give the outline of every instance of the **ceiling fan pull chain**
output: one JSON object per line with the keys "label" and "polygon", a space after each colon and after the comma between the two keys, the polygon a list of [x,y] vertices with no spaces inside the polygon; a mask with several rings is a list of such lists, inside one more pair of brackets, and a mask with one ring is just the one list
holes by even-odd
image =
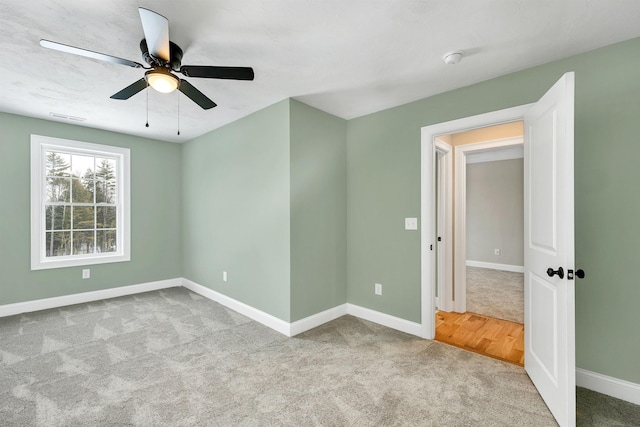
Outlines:
{"label": "ceiling fan pull chain", "polygon": [[177,94],[178,113],[177,134],[179,137],[180,133],[180,96],[179,92],[176,92]]}
{"label": "ceiling fan pull chain", "polygon": [[147,85],[146,96],[146,123],[145,127],[149,127],[148,119],[149,113],[149,102],[148,98],[149,90]]}

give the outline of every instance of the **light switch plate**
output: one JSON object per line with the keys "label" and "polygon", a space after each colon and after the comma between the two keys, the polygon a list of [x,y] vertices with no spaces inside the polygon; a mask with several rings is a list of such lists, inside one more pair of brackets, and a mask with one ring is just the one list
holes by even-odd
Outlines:
{"label": "light switch plate", "polygon": [[405,218],[405,230],[417,230],[418,228],[418,219],[416,218]]}

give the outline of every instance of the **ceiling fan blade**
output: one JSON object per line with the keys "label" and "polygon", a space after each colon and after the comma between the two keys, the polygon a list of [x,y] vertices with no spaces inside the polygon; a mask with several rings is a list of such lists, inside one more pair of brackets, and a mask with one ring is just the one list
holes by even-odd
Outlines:
{"label": "ceiling fan blade", "polygon": [[153,57],[169,62],[170,58],[169,31],[169,27],[167,18],[151,10],[140,7],[139,12],[142,25],[149,52]]}
{"label": "ceiling fan blade", "polygon": [[188,97],[202,108],[206,110],[212,108],[216,106],[215,102],[211,100],[187,81],[181,79],[178,89]]}
{"label": "ceiling fan blade", "polygon": [[71,46],[47,40],[41,39],[40,41],[40,45],[47,48],[86,57],[100,60],[124,65],[135,68],[144,68],[142,64],[129,60],[92,51]]}
{"label": "ceiling fan blade", "polygon": [[201,66],[187,65],[180,68],[181,73],[188,77],[212,78],[221,79],[250,80],[254,80],[254,70],[250,67],[235,67],[213,66]]}
{"label": "ceiling fan blade", "polygon": [[149,85],[144,77],[115,94],[110,97],[111,99],[126,100],[144,89]]}

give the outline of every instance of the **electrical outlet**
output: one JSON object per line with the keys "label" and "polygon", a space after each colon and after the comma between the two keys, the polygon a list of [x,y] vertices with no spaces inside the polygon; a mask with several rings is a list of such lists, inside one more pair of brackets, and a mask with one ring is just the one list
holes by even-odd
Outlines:
{"label": "electrical outlet", "polygon": [[374,292],[375,290],[375,295],[382,295],[382,284],[376,283],[375,282]]}
{"label": "electrical outlet", "polygon": [[227,273],[226,271],[223,271],[223,281],[226,282],[227,282],[228,278]]}
{"label": "electrical outlet", "polygon": [[495,249],[494,250],[494,255],[499,256],[501,255],[501,250],[497,248]]}
{"label": "electrical outlet", "polygon": [[83,269],[82,272],[82,279],[89,279],[90,277],[90,269]]}

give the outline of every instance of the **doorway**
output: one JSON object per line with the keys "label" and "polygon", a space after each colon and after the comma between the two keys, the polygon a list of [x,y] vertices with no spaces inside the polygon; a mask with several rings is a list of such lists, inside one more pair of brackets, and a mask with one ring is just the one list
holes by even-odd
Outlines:
{"label": "doorway", "polygon": [[561,76],[539,100],[535,103],[423,127],[421,131],[421,240],[421,305],[422,337],[429,339],[435,338],[435,255],[436,229],[435,150],[434,141],[437,136],[522,120],[525,128],[524,162],[525,284],[525,370],[556,419],[561,426],[575,426],[575,275],[573,187],[574,102],[575,74],[570,71]]}
{"label": "doorway", "polygon": [[[532,104],[520,106],[430,126],[422,129],[422,165],[432,164],[438,159],[438,168],[422,168],[423,193],[421,210],[422,220],[421,238],[423,242],[435,242],[435,245],[427,245],[428,250],[421,251],[422,278],[422,337],[434,340],[436,333],[436,323],[434,315],[436,311],[436,292],[432,293],[437,284],[437,307],[443,311],[466,313],[466,298],[455,297],[466,294],[466,244],[465,233],[453,231],[466,229],[466,220],[464,216],[456,215],[454,206],[465,205],[465,193],[459,189],[451,193],[455,195],[447,200],[440,194],[446,186],[441,180],[464,181],[467,169],[456,165],[466,165],[466,156],[474,152],[480,153],[522,142],[522,136],[517,140],[513,140],[515,134],[505,135],[501,138],[474,144],[463,144],[456,151],[447,136],[494,126],[521,122],[526,112],[531,108]],[[437,222],[438,210],[433,208],[439,202],[444,205],[444,209],[451,211],[451,224],[444,221]],[[440,159],[450,159],[448,174],[443,172]],[[437,270],[451,272],[439,281]],[[450,232],[442,232],[441,225],[450,226]],[[450,266],[444,266],[450,253]],[[437,249],[446,255],[437,257]],[[433,185],[438,182],[440,177],[440,185]],[[463,261],[455,262],[456,258]]]}
{"label": "doorway", "polygon": [[[436,340],[491,357],[524,366],[524,255],[523,121],[517,121],[436,137],[437,242],[435,255],[437,260],[436,276],[438,295],[436,299]],[[449,151],[455,152],[454,174],[447,174],[443,160]],[[453,264],[444,265],[442,260],[451,257]],[[442,226],[448,222],[455,223],[451,230]],[[443,193],[450,195],[451,203]]]}

